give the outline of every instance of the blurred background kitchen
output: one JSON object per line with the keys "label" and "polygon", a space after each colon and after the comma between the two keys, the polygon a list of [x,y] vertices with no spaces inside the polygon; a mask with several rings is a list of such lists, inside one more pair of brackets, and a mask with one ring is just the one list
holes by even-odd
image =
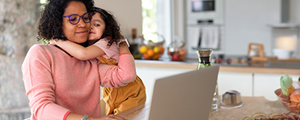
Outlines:
{"label": "blurred background kitchen", "polygon": [[[213,49],[213,56],[219,57],[224,56],[234,59],[238,57],[242,58],[256,55],[260,52],[248,50],[256,48],[249,47],[249,43],[255,43],[263,45],[264,58],[271,58],[287,60],[291,59],[296,60],[300,59],[299,25],[300,25],[300,0],[198,0],[95,0],[95,5],[110,11],[117,19],[121,26],[121,31],[124,36],[129,39],[132,46],[131,50],[137,59],[148,59],[138,50],[142,46],[154,44],[146,49],[152,49],[156,46],[163,46],[163,51],[157,59],[163,61],[178,61],[173,55],[177,50],[182,49],[186,51],[181,54],[184,56],[180,61],[199,60],[195,51],[196,49],[207,48]],[[0,120],[13,119],[17,120],[28,117],[30,110],[28,107],[28,100],[25,91],[22,79],[21,66],[23,60],[28,50],[32,45],[40,42],[36,41],[39,13],[47,1],[45,0],[0,0]]]}

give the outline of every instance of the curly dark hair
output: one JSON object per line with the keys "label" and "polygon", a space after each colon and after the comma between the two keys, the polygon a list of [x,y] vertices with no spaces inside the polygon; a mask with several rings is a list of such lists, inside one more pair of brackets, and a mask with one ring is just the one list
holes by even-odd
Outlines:
{"label": "curly dark hair", "polygon": [[64,11],[67,6],[69,2],[74,1],[78,1],[82,2],[86,6],[87,12],[89,12],[91,13],[94,6],[94,1],[92,0],[48,0],[49,3],[47,5],[46,4],[44,9],[41,13],[41,17],[39,21],[38,29],[38,33],[37,40],[45,40],[56,39],[67,40],[67,38],[62,35],[62,17],[64,13]]}
{"label": "curly dark hair", "polygon": [[114,16],[112,14],[105,10],[101,8],[95,7],[93,7],[93,14],[98,13],[100,14],[101,19],[103,19],[106,25],[104,32],[100,39],[105,38],[107,38],[109,41],[107,45],[109,46],[113,45],[111,44],[115,42],[117,43],[119,40],[124,38],[121,34],[119,25],[116,20]]}

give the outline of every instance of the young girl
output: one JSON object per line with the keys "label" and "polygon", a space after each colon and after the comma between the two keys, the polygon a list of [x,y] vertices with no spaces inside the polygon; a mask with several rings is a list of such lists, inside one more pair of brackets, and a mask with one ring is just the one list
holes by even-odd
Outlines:
{"label": "young girl", "polygon": [[[83,47],[77,44],[73,43],[69,41],[53,40],[50,42],[57,45],[76,58],[82,60],[92,59],[97,57],[100,61],[100,62],[104,64],[117,65],[119,60],[119,55],[118,42],[124,41],[124,37],[120,33],[120,29],[113,15],[112,15],[105,10],[95,7],[93,9],[93,16],[91,22],[91,30],[89,34],[88,42],[91,45],[87,47]],[[146,101],[145,87],[141,79],[137,75],[136,78],[133,82],[129,83],[125,86],[117,88],[102,87],[103,93],[102,91],[103,99],[106,103],[106,115],[111,114],[117,114],[128,109]]]}

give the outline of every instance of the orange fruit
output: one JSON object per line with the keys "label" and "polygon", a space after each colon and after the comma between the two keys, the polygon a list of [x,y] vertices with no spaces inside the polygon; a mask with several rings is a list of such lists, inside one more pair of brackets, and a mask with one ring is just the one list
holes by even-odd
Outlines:
{"label": "orange fruit", "polygon": [[160,56],[160,54],[156,54],[151,58],[154,60],[158,60]]}
{"label": "orange fruit", "polygon": [[143,54],[143,58],[144,56],[145,60],[149,60],[151,58],[147,55],[149,54]]}
{"label": "orange fruit", "polygon": [[163,46],[159,46],[160,50],[159,54],[163,54],[164,52],[164,47]]}
{"label": "orange fruit", "polygon": [[155,54],[153,49],[148,49],[147,51],[147,55],[151,58],[153,55],[154,57],[154,53]]}

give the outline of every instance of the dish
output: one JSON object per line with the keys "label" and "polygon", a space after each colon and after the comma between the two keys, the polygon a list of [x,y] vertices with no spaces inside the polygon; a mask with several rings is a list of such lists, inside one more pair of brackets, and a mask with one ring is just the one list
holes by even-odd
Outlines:
{"label": "dish", "polygon": [[282,105],[288,110],[295,113],[300,113],[300,103],[298,102],[296,102],[290,101],[290,96],[285,96],[281,94],[282,92],[280,88],[278,89],[277,89],[274,91],[276,95],[277,95],[279,100],[280,100]]}
{"label": "dish", "polygon": [[268,114],[261,112],[256,112],[258,113],[254,113],[251,117],[246,116],[243,120],[300,120],[300,116],[298,114],[290,112],[288,113],[272,113]]}

